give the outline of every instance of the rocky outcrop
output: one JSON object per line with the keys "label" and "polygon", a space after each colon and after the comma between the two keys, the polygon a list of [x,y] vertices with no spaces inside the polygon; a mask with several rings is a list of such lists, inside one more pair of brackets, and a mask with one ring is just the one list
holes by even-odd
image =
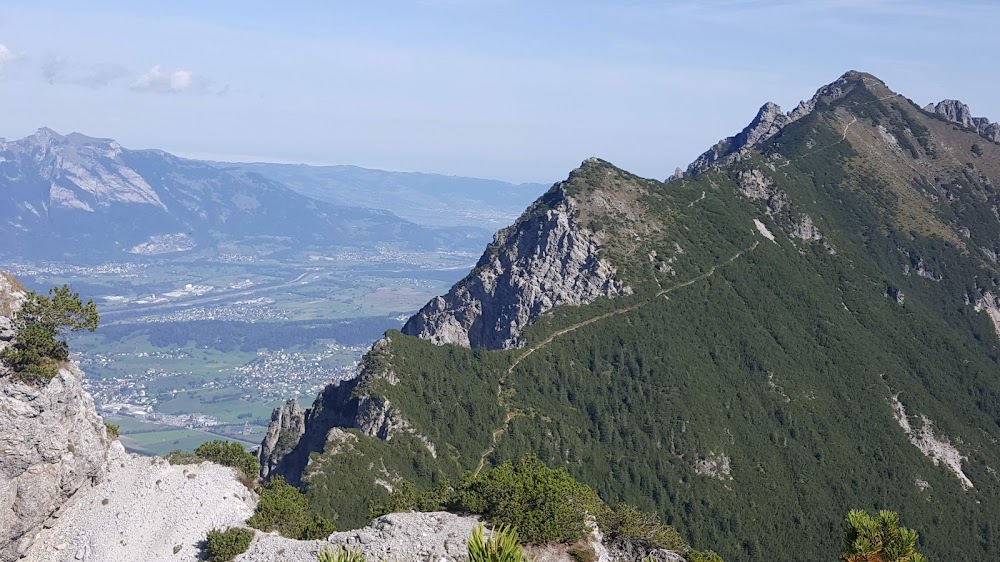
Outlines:
{"label": "rocky outcrop", "polygon": [[25,552],[46,520],[58,512],[69,498],[101,481],[104,477],[109,443],[102,420],[96,413],[92,399],[81,387],[82,372],[75,366],[68,365],[50,382],[42,387],[16,382],[8,377],[0,379],[0,560],[14,560]]}
{"label": "rocky outcrop", "polygon": [[241,525],[254,511],[257,497],[234,477],[234,469],[210,463],[171,465],[161,458],[127,454],[119,442],[114,442],[111,447],[108,472],[103,482],[72,500],[54,521],[46,526],[25,558],[34,562],[86,562],[184,560],[200,560],[200,544],[210,529]]}
{"label": "rocky outcrop", "polygon": [[[13,315],[21,306],[27,296],[27,292],[19,282],[7,273],[0,271],[0,349],[5,348],[15,335],[15,330],[13,324]],[[4,369],[1,364],[0,369]],[[4,373],[0,372],[0,377]]]}
{"label": "rocky outcrop", "polygon": [[920,423],[919,427],[913,427],[910,422],[910,417],[906,412],[904,404],[899,400],[898,395],[894,395],[889,399],[897,422],[912,444],[917,448],[936,465],[943,465],[957,477],[964,489],[974,488],[974,484],[963,471],[963,463],[968,462],[968,457],[960,453],[950,440],[935,434],[933,421],[923,415],[919,415]]}
{"label": "rocky outcrop", "polygon": [[386,560],[439,561],[465,560],[467,540],[473,529],[480,521],[479,517],[458,515],[445,512],[414,513],[391,514],[376,519],[367,527],[353,531],[333,533],[327,541],[299,541],[288,539],[272,534],[259,534],[247,552],[236,558],[237,562],[271,562],[279,559],[288,562],[314,562],[317,558],[317,553],[324,549],[334,549],[341,546],[364,553],[368,560]]}
{"label": "rocky outcrop", "polygon": [[[127,454],[119,442],[111,440],[89,394],[82,389],[83,372],[74,364],[65,364],[51,381],[43,385],[21,383],[5,373],[0,373],[0,562],[24,559],[36,562],[196,559],[199,554],[198,544],[213,527],[242,524],[252,513],[257,499],[234,475],[233,469],[211,464],[172,466],[162,459]],[[14,336],[10,318],[24,301],[25,291],[13,278],[0,272],[0,319],[0,349]],[[294,433],[294,424],[289,423],[287,433]],[[280,435],[274,445],[280,446]]]}
{"label": "rocky outcrop", "polygon": [[581,227],[577,220],[576,202],[558,184],[537,202],[512,226],[498,233],[472,272],[452,288],[447,295],[433,299],[406,323],[402,331],[406,334],[423,338],[440,345],[451,344],[474,348],[499,349],[520,347],[522,330],[541,315],[556,306],[588,304],[599,298],[630,294],[632,290],[615,277],[616,269],[598,254],[602,246],[598,236]]}
{"label": "rocky outcrop", "polygon": [[947,99],[935,104],[928,104],[923,110],[939,115],[952,122],[975,131],[981,136],[994,142],[1000,142],[1000,123],[995,123],[984,117],[974,117],[968,106],[959,100]]}
{"label": "rocky outcrop", "polygon": [[[279,559],[285,562],[314,562],[319,552],[325,549],[333,550],[342,547],[361,552],[370,560],[446,562],[466,560],[468,540],[474,527],[483,521],[477,516],[456,514],[445,512],[410,512],[385,515],[374,520],[366,527],[353,531],[333,533],[327,540],[299,541],[284,538],[274,534],[258,534],[247,552],[236,558],[236,562],[271,562]],[[654,560],[683,562],[684,557],[670,551],[644,549],[639,546],[626,543],[612,545],[614,555],[602,544],[600,531],[596,530],[574,545],[555,544],[537,545],[527,549],[529,558],[538,562],[571,562],[581,559],[570,554],[570,550],[589,553],[593,562],[639,562],[645,555],[652,555]]]}
{"label": "rocky outcrop", "polygon": [[768,199],[775,193],[772,180],[760,170],[756,169],[746,169],[739,172],[737,178],[737,185],[743,195],[751,199]]}
{"label": "rocky outcrop", "polygon": [[282,475],[288,482],[300,483],[312,453],[328,451],[335,438],[342,440],[344,429],[354,429],[365,435],[389,441],[401,432],[415,436],[435,458],[437,453],[435,445],[425,436],[418,434],[410,422],[402,416],[389,400],[370,392],[371,384],[376,381],[384,381],[390,384],[398,384],[398,378],[389,366],[391,345],[389,336],[374,343],[362,361],[356,378],[327,386],[316,398],[311,408],[304,411],[290,399],[285,405],[274,410],[268,430],[259,452],[263,477]]}
{"label": "rocky outcrop", "polygon": [[362,379],[360,374],[357,378],[329,385],[322,390],[314,401],[312,407],[301,414],[303,432],[292,441],[298,430],[282,432],[281,420],[288,418],[290,427],[299,422],[291,422],[293,414],[288,404],[275,410],[267,433],[276,445],[260,447],[259,458],[263,473],[265,466],[269,477],[280,475],[293,485],[299,485],[312,453],[325,451],[329,438],[328,433],[339,428],[357,428],[359,397],[354,394]]}
{"label": "rocky outcrop", "polygon": [[267,432],[262,442],[259,457],[261,461],[261,477],[266,478],[277,465],[296,445],[305,431],[305,412],[299,405],[296,399],[288,399],[286,404],[277,408],[273,411]]}
{"label": "rocky outcrop", "polygon": [[767,102],[759,110],[755,117],[748,126],[735,136],[724,139],[705,152],[689,165],[687,171],[687,175],[697,175],[718,164],[734,160],[742,150],[755,145],[774,136],[786,125],[790,122],[790,118],[782,112],[779,106],[771,102]]}
{"label": "rocky outcrop", "polygon": [[[82,373],[75,365],[66,364],[48,384],[40,386],[18,382],[0,371],[0,561],[15,560],[27,550],[44,523],[61,509],[70,497],[100,481],[104,477],[109,442],[102,419],[97,415],[92,398],[81,387]],[[25,300],[25,290],[9,275],[2,273],[0,277],[0,348],[6,347],[15,334],[10,318]]]}
{"label": "rocky outcrop", "polygon": [[813,222],[812,218],[806,214],[802,214],[797,220],[793,222],[791,230],[791,235],[804,241],[816,241],[822,239],[822,235]]}
{"label": "rocky outcrop", "polygon": [[977,312],[986,312],[999,338],[1000,336],[1000,299],[991,291],[984,291],[976,300],[974,304],[974,310]]}

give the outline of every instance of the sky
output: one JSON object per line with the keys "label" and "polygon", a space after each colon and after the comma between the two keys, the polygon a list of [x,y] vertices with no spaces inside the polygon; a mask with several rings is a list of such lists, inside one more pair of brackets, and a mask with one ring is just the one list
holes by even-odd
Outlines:
{"label": "sky", "polygon": [[742,130],[765,101],[774,101],[787,111],[850,69],[870,72],[921,105],[946,98],[962,99],[978,115],[999,119],[1000,2],[896,0],[705,0],[685,2],[558,0],[395,0],[259,2],[253,0],[56,2],[35,0],[6,4],[0,15],[0,137],[17,140],[42,127],[115,139],[128,148],[158,148],[183,156],[220,160],[350,164],[376,168],[550,183],[559,180],[586,158],[597,156],[645,177],[664,178],[721,139]]}

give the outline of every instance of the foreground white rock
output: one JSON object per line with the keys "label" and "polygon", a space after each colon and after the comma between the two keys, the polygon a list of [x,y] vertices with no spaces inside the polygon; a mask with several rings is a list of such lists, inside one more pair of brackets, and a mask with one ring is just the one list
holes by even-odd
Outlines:
{"label": "foreground white rock", "polygon": [[[366,527],[352,531],[333,533],[327,540],[301,541],[287,539],[275,534],[258,533],[248,551],[236,558],[236,562],[315,562],[319,552],[325,548],[335,549],[341,546],[362,552],[371,562],[457,562],[466,560],[468,540],[474,527],[482,522],[481,517],[443,512],[410,512],[385,515],[373,521]],[[621,558],[612,558],[602,545],[600,532],[596,532],[572,546],[556,544],[533,547],[528,550],[530,558],[538,562],[573,562],[577,560],[568,551],[573,547],[593,554],[595,562],[610,562],[614,560],[633,560],[625,552]]]}
{"label": "foreground white rock", "polygon": [[445,512],[391,514],[376,519],[367,527],[352,531],[334,533],[325,541],[298,541],[284,538],[274,534],[259,533],[248,552],[237,558],[238,562],[315,562],[317,553],[323,548],[340,545],[359,550],[372,561],[385,561],[465,560],[467,541],[474,526],[480,522],[479,517],[458,515]]}
{"label": "foreground white rock", "polygon": [[127,454],[119,442],[114,442],[109,453],[109,469],[102,483],[78,494],[65,506],[57,519],[48,523],[25,557],[33,562],[94,562],[171,560],[182,561],[199,560],[199,544],[211,528],[241,525],[252,514],[256,504],[256,495],[236,480],[233,469],[210,463],[187,465],[171,465],[161,458]]}

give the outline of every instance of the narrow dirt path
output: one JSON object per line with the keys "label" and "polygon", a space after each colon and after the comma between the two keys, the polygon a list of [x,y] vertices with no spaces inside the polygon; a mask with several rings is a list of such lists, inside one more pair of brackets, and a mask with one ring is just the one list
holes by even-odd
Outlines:
{"label": "narrow dirt path", "polygon": [[491,444],[482,453],[473,474],[477,474],[484,468],[487,457],[495,451],[496,446],[511,422],[518,414],[507,406],[503,398],[503,392],[506,379],[522,361],[537,351],[547,346],[556,339],[566,334],[608,318],[628,313],[648,304],[655,299],[709,278],[721,267],[733,262],[748,252],[758,247],[760,242],[756,241],[752,246],[738,252],[726,260],[713,266],[703,274],[684,282],[659,291],[648,301],[644,301],[627,307],[611,311],[577,323],[562,329],[558,330],[542,341],[527,349],[520,355],[516,359],[504,373],[498,385],[498,402],[507,412],[502,425],[491,433]]}
{"label": "narrow dirt path", "polygon": [[[846,141],[850,127],[858,121],[857,116],[853,116],[852,121],[846,124],[843,131],[842,136],[840,140],[821,147],[812,149],[805,153],[795,158],[790,159],[786,161],[780,166],[778,168],[783,168],[795,161],[816,153],[830,148]],[[890,94],[876,99],[875,102],[870,102],[861,105],[869,105],[873,103],[879,102],[899,96],[898,94]]]}
{"label": "narrow dirt path", "polygon": [[707,193],[703,190],[701,196],[697,199],[688,203],[687,207],[690,208],[692,207],[697,203],[705,199]]}

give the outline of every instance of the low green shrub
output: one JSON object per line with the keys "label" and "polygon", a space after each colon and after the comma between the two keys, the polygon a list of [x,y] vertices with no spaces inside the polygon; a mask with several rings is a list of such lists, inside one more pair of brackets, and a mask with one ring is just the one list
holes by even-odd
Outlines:
{"label": "low green shrub", "polygon": [[324,518],[312,512],[307,497],[296,488],[286,483],[282,477],[278,476],[267,482],[260,490],[260,496],[255,513],[247,522],[248,526],[267,532],[276,531],[288,538],[303,540],[326,539],[334,530],[333,525]]}
{"label": "low green shrub", "polygon": [[507,462],[477,475],[468,476],[459,488],[457,505],[459,509],[485,515],[493,524],[517,529],[528,543],[558,542],[573,543],[589,533],[588,514],[597,512],[602,504],[593,489],[573,479],[565,468],[553,469],[546,466],[534,455],[523,457],[517,464]]}
{"label": "low green shrub", "polygon": [[697,551],[693,550],[688,553],[687,558],[687,562],[724,562],[723,558],[718,554],[713,551]]}
{"label": "low green shrub", "polygon": [[596,552],[590,547],[583,548],[579,547],[573,547],[567,550],[567,553],[574,562],[597,562],[598,558]]}
{"label": "low green shrub", "polygon": [[457,508],[458,494],[456,489],[446,482],[440,484],[432,490],[421,491],[413,483],[407,481],[393,488],[386,503],[374,503],[369,506],[369,515],[372,519],[386,514],[413,511],[421,512],[444,511]]}
{"label": "low green shrub", "polygon": [[663,549],[681,552],[688,552],[689,546],[681,535],[672,527],[662,522],[656,514],[643,512],[632,506],[624,503],[620,503],[613,508],[604,507],[597,512],[597,518],[598,525],[608,542],[624,542],[640,546],[643,550]]}
{"label": "low green shrub", "polygon": [[690,548],[674,528],[660,521],[655,514],[645,513],[624,503],[612,508],[605,506],[591,488],[573,479],[565,469],[552,469],[530,454],[515,464],[508,462],[486,470],[477,475],[468,474],[456,488],[445,481],[432,490],[421,491],[408,481],[396,486],[385,503],[373,504],[370,508],[372,518],[389,513],[411,511],[464,511],[484,515],[492,524],[515,528],[528,543],[558,542],[573,543],[590,532],[589,520],[592,515],[607,539],[635,543],[647,549],[659,548],[684,552]]}
{"label": "low green shrub", "polygon": [[250,529],[231,527],[224,530],[214,529],[208,532],[206,540],[206,549],[212,560],[218,562],[226,562],[247,551],[255,533]]}
{"label": "low green shrub", "polygon": [[236,468],[251,480],[256,479],[260,471],[259,460],[238,443],[219,440],[214,440],[202,444],[195,449],[194,454],[202,459],[226,466]]}
{"label": "low green shrub", "polygon": [[120,427],[117,425],[108,423],[104,423],[105,428],[107,436],[111,439],[118,439]]}
{"label": "low green shrub", "polygon": [[172,465],[184,465],[200,463],[206,461],[194,453],[187,451],[175,450],[168,453],[164,458]]}

